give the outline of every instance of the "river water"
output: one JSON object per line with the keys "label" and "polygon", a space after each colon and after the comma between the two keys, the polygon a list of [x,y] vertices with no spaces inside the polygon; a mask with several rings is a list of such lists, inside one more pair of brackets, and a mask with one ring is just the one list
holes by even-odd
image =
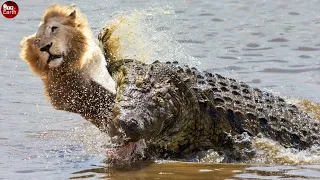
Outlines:
{"label": "river water", "polygon": [[[117,32],[120,37],[124,37],[122,42],[123,46],[121,52],[124,57],[139,59],[145,61],[159,60],[164,61],[171,61],[175,60],[246,82],[252,86],[283,96],[292,101],[306,99],[320,103],[320,36],[320,2],[316,0],[267,1],[243,0],[204,0],[200,1],[190,0],[169,1],[129,0],[114,0],[80,1],[18,0],[19,14],[15,19],[0,18],[0,158],[0,179],[95,179],[99,178],[112,179],[285,179],[320,179],[319,152],[296,152],[280,149],[276,155],[265,157],[251,164],[186,163],[162,161],[146,166],[124,171],[105,168],[106,164],[101,163],[104,157],[104,145],[108,143],[107,137],[77,115],[55,110],[44,100],[42,83],[39,78],[32,74],[25,63],[19,58],[19,42],[22,38],[35,32],[45,8],[55,3],[76,4],[86,15],[95,34],[108,23],[122,18],[126,22]],[[287,157],[285,161],[277,159]]]}

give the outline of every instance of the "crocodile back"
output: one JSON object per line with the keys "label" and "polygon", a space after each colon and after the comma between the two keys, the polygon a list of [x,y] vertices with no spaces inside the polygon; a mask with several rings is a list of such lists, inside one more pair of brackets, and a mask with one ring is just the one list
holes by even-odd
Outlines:
{"label": "crocodile back", "polygon": [[234,134],[239,134],[246,132],[250,135],[255,136],[260,133],[267,137],[278,141],[286,147],[292,147],[300,149],[304,149],[309,147],[313,144],[319,144],[319,122],[303,111],[296,106],[287,102],[282,98],[256,88],[251,88],[245,83],[237,81],[233,79],[224,77],[218,74],[214,74],[207,72],[200,72],[193,68],[193,73],[197,80],[196,86],[201,92],[205,94],[207,99],[212,103],[208,111],[210,113],[216,129],[231,132]]}

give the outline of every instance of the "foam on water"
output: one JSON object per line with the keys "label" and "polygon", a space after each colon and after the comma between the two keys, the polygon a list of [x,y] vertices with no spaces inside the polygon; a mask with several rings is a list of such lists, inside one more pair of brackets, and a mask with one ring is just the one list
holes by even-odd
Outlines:
{"label": "foam on water", "polygon": [[[279,164],[290,165],[311,164],[320,164],[320,147],[315,145],[308,149],[304,150],[300,150],[292,148],[286,148],[275,141],[271,139],[259,136],[261,137],[253,137],[253,145],[257,152],[254,158],[244,163],[259,164]],[[205,153],[204,157],[199,158],[199,161],[203,163],[218,163],[223,162],[224,157],[219,155],[216,151],[211,150]]]}
{"label": "foam on water", "polygon": [[253,140],[253,145],[254,143],[255,148],[257,148],[257,156],[251,161],[255,163],[272,164],[315,164],[320,163],[320,147],[315,145],[308,149],[304,150],[300,150],[292,148],[286,148],[282,146],[277,142],[267,138],[257,137],[256,136]]}
{"label": "foam on water", "polygon": [[[253,138],[253,145],[257,151],[257,153],[254,159],[250,160],[250,163],[267,164],[283,164],[287,165],[310,164],[320,164],[320,146],[315,145],[310,148],[304,150],[300,150],[293,148],[287,148],[281,145],[277,141],[261,136],[263,135],[259,135]],[[319,111],[320,105],[307,100],[303,100],[294,98],[286,98],[287,102],[298,106],[315,118],[315,120],[319,120]],[[223,161],[223,157],[219,156],[218,152],[212,151],[208,151],[205,156],[200,159],[201,162],[212,163],[218,163]]]}
{"label": "foam on water", "polygon": [[[276,141],[262,136],[258,136],[253,138],[253,144],[257,150],[257,156],[251,161],[255,163],[274,164],[316,164],[320,163],[320,145],[315,145],[308,149],[304,150],[300,150],[293,148],[287,148],[281,145]],[[292,98],[286,98],[286,102],[296,105],[308,113],[310,116],[315,118],[315,120],[320,120],[319,112],[320,106],[319,104],[311,102],[311,101],[303,99]]]}

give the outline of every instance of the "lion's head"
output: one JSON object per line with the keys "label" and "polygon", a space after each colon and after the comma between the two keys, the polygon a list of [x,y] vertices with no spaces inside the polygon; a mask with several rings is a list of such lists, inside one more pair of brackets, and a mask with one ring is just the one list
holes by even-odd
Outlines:
{"label": "lion's head", "polygon": [[27,61],[31,69],[35,74],[39,75],[48,69],[65,68],[72,67],[70,68],[82,67],[84,63],[82,59],[85,54],[88,50],[90,40],[92,34],[86,19],[79,9],[73,6],[67,6],[58,4],[50,7],[45,11],[37,33],[24,39],[21,43],[22,48],[21,51],[21,58]]}

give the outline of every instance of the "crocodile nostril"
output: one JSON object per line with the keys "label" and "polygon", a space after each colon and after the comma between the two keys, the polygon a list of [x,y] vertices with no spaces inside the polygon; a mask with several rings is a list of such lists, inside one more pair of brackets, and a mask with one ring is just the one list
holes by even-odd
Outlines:
{"label": "crocodile nostril", "polygon": [[128,121],[119,120],[120,125],[123,130],[124,130],[125,134],[129,139],[130,137],[130,141],[134,142],[140,140],[140,139],[142,135],[142,129],[139,124],[137,120],[133,119],[132,119]]}
{"label": "crocodile nostril", "polygon": [[50,47],[51,49],[52,43],[51,43],[49,44],[48,44],[40,48],[40,51],[44,51],[49,52]]}

